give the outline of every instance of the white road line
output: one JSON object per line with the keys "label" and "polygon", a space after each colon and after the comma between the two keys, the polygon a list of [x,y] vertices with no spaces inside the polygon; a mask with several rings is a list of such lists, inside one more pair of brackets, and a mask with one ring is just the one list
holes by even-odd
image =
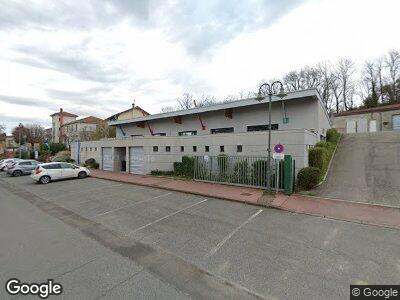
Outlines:
{"label": "white road line", "polygon": [[205,257],[206,258],[208,258],[216,253],[232,236],[239,230],[244,226],[247,224],[259,214],[264,210],[261,209],[251,216],[244,222],[237,227],[229,234],[219,243],[218,242],[217,246],[212,249]]}
{"label": "white road line", "polygon": [[166,196],[171,194],[173,193],[168,193],[161,195],[144,200],[128,205],[118,208],[102,213],[98,214],[94,216],[93,217],[93,218],[105,215],[119,210],[134,206],[138,204],[153,200]]}
{"label": "white road line", "polygon": [[100,189],[115,187],[121,186],[124,184],[114,184],[116,185],[103,186],[91,189],[85,190],[81,190],[69,192],[61,192],[61,194],[53,196],[49,195],[50,196],[53,198],[58,198],[62,197],[71,196],[82,193],[96,191]]}
{"label": "white road line", "polygon": [[206,199],[205,199],[201,201],[184,208],[177,211],[161,218],[156,220],[152,222],[142,226],[138,228],[133,231],[130,232],[129,235],[133,234],[145,228],[161,221],[165,219],[175,215],[190,208],[202,203],[208,200]]}

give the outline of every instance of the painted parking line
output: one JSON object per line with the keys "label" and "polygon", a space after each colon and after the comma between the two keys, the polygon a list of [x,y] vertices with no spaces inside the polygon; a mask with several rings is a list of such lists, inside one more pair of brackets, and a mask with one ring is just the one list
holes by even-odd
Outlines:
{"label": "painted parking line", "polygon": [[212,249],[205,257],[206,259],[210,257],[216,253],[233,235],[252,220],[259,214],[264,210],[261,209],[251,216],[237,227],[222,240],[217,245],[217,246]]}
{"label": "painted parking line", "polygon": [[159,222],[177,214],[190,208],[205,202],[208,200],[206,199],[203,200],[196,203],[186,207],[175,212],[167,215],[150,223],[149,223],[138,228],[133,231],[130,232],[129,235],[133,234],[141,230]]}
{"label": "painted parking line", "polygon": [[123,209],[135,206],[135,205],[146,202],[160,198],[172,194],[171,192],[165,194],[157,196],[141,201],[128,205],[105,212],[98,214],[92,217],[94,218],[108,214]]}
{"label": "painted parking line", "polygon": [[[67,196],[76,195],[81,193],[94,192],[100,190],[100,189],[109,188],[122,186],[124,184],[116,184],[114,185],[104,186],[91,189],[85,190],[81,190],[69,192],[63,192],[62,194],[53,196],[49,195],[54,199],[55,198],[59,198]],[[49,194],[46,194],[43,196],[47,196]]]}

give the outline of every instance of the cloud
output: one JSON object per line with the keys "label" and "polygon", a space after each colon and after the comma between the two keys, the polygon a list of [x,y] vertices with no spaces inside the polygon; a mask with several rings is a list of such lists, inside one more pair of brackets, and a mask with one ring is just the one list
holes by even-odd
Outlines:
{"label": "cloud", "polygon": [[0,101],[5,103],[17,105],[29,106],[44,107],[48,108],[54,106],[54,102],[48,101],[44,99],[31,98],[27,97],[23,97],[6,95],[1,95],[0,93]]}

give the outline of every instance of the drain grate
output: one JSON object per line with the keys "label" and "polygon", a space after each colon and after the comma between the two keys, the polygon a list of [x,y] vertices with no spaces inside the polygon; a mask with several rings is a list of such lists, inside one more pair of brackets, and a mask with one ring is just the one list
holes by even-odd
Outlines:
{"label": "drain grate", "polygon": [[253,194],[249,193],[242,193],[239,195],[246,196],[250,196]]}

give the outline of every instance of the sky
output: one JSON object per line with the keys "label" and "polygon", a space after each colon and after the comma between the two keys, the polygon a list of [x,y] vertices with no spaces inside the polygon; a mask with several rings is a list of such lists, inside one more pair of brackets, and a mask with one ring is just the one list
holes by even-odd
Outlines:
{"label": "sky", "polygon": [[326,61],[334,62],[343,57],[350,57],[360,64],[364,61],[384,54],[390,49],[400,49],[398,25],[399,0],[255,0],[237,1],[215,0],[102,0],[14,1],[0,0],[0,124],[5,124],[8,133],[19,123],[38,123],[46,127],[51,127],[50,115],[60,108],[83,117],[91,115],[104,118],[129,108],[133,102],[151,113],[158,113],[163,106],[174,105],[178,97],[188,92],[196,96],[204,94],[213,95],[218,99],[244,91],[256,91],[260,81],[280,77],[289,71],[308,65]]}

